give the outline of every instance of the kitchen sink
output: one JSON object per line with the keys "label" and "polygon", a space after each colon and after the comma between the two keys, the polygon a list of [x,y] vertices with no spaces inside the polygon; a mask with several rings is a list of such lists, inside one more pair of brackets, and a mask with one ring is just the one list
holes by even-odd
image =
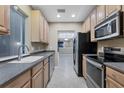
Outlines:
{"label": "kitchen sink", "polygon": [[29,57],[25,57],[20,60],[21,61],[16,60],[8,62],[9,63],[32,63],[44,57],[45,56],[27,56]]}

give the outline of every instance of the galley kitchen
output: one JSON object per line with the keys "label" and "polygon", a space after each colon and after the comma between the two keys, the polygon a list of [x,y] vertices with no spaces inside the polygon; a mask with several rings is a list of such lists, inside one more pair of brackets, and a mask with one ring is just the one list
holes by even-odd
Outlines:
{"label": "galley kitchen", "polygon": [[0,88],[124,88],[124,5],[0,5]]}

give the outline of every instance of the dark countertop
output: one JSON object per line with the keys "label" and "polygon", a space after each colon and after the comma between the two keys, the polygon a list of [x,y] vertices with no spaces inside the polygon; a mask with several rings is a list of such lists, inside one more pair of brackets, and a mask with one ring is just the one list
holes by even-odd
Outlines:
{"label": "dark countertop", "polygon": [[107,62],[103,64],[105,64],[105,65],[118,71],[124,74],[124,62],[115,62],[117,63],[113,62]]}
{"label": "dark countertop", "polygon": [[0,64],[0,86],[4,85],[4,84],[8,83],[12,80],[16,78],[16,77],[20,75],[26,71],[30,69],[34,66],[42,61],[46,58],[47,58],[55,53],[54,51],[46,51],[44,52],[32,53],[31,56],[44,56],[44,57],[40,59],[35,62],[27,63],[8,63],[9,61],[1,63]]}

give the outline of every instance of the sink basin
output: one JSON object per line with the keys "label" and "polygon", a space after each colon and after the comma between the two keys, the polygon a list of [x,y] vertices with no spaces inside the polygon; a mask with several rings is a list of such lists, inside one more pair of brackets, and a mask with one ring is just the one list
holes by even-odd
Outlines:
{"label": "sink basin", "polygon": [[25,57],[20,60],[22,61],[15,60],[7,63],[32,63],[44,57],[45,56],[28,56],[30,57]]}

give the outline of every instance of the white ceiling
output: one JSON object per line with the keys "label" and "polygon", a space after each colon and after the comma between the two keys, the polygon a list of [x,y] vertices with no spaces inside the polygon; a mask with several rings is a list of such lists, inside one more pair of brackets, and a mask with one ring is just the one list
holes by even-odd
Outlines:
{"label": "white ceiling", "polygon": [[[95,6],[96,5],[32,5],[32,8],[35,9],[40,9],[43,13],[46,18],[47,18],[48,22],[80,22],[84,21],[84,20],[87,16],[93,9]],[[58,13],[57,14],[57,9],[65,9],[65,13],[60,13],[61,17],[59,18],[56,17]],[[74,14],[77,16],[74,18],[72,18],[71,15]]]}

